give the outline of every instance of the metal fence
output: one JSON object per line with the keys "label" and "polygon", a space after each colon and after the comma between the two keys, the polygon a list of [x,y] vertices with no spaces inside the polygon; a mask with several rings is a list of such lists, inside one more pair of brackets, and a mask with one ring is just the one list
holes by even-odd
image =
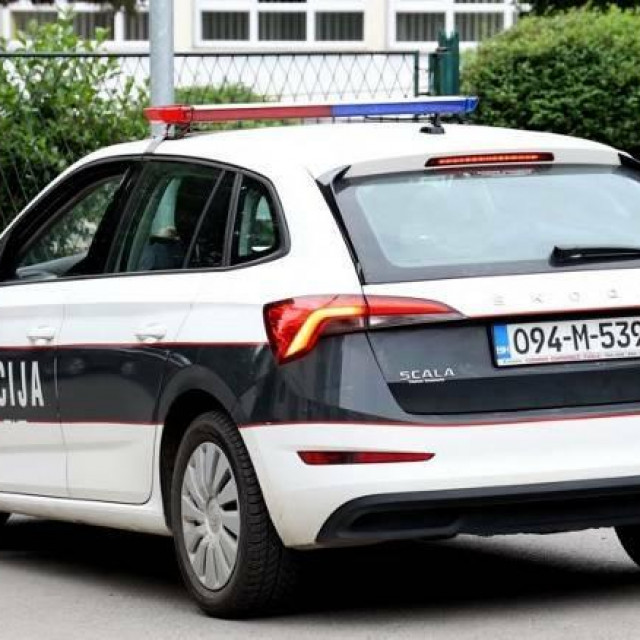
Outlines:
{"label": "metal fence", "polygon": [[[420,53],[412,52],[345,52],[317,53],[299,52],[271,54],[259,53],[225,54],[176,54],[174,63],[175,69],[174,84],[182,100],[194,103],[205,101],[211,96],[211,89],[242,86],[250,90],[255,96],[265,100],[287,100],[397,98],[413,96],[425,86],[420,80]],[[144,84],[149,76],[149,56],[132,54],[117,56],[123,79],[134,78],[138,85]]]}
{"label": "metal fence", "polygon": [[[149,56],[142,54],[111,55],[89,54],[3,53],[0,57],[0,226],[4,225],[59,172],[76,160],[99,147],[146,136],[149,132],[141,114],[148,101]],[[427,74],[417,51],[400,52],[346,52],[266,54],[177,54],[175,60],[176,101],[187,103],[234,102],[283,100],[374,99],[410,97],[426,91]]]}
{"label": "metal fence", "polygon": [[175,86],[184,88],[197,87],[184,93],[195,101],[199,100],[198,87],[240,84],[251,88],[253,92],[268,99],[297,100],[367,98],[396,98],[414,96],[419,89],[420,59],[418,52],[381,52],[351,53],[339,52],[335,53],[318,53],[207,55],[178,55],[175,61]]}

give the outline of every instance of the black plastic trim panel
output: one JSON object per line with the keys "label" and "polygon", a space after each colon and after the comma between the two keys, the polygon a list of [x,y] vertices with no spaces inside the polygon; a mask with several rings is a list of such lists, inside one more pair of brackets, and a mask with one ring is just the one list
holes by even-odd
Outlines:
{"label": "black plastic trim panel", "polygon": [[334,512],[325,523],[318,534],[317,543],[327,546],[407,539],[451,537],[460,534],[492,535],[522,533],[551,533],[640,523],[640,476],[631,477],[498,487],[375,495],[359,498],[347,503]]}

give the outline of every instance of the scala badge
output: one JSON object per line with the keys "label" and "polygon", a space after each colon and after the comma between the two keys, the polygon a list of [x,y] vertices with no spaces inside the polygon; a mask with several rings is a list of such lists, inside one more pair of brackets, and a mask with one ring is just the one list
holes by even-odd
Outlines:
{"label": "scala badge", "polygon": [[416,384],[440,382],[444,382],[448,379],[456,376],[454,370],[450,367],[440,369],[436,368],[430,369],[422,369],[403,371],[400,372],[400,378],[405,382],[412,384]]}

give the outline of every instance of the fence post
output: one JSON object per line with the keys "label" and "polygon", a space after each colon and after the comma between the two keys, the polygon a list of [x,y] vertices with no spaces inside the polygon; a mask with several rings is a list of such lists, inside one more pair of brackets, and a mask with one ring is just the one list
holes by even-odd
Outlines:
{"label": "fence post", "polygon": [[[152,106],[168,105],[174,103],[174,38],[173,15],[173,0],[154,0],[149,2],[150,36],[150,72],[151,102]],[[152,135],[162,135],[164,131],[163,125],[153,125],[152,130]]]}
{"label": "fence post", "polygon": [[460,65],[459,42],[459,34],[455,32],[448,36],[445,32],[440,32],[438,38],[438,47],[434,53],[429,54],[429,93],[433,95],[458,95],[460,88]]}
{"label": "fence post", "polygon": [[421,95],[420,88],[421,84],[420,79],[421,74],[420,63],[420,51],[415,51],[414,54],[414,97],[418,97]]}

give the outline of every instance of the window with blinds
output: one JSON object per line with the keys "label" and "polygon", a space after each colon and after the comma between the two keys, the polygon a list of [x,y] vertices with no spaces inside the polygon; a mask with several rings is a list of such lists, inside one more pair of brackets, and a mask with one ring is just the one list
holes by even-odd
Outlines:
{"label": "window with blinds", "polygon": [[399,42],[426,42],[437,41],[439,32],[445,29],[445,13],[398,13],[396,16],[396,40]]}
{"label": "window with blinds", "polygon": [[500,32],[504,29],[504,13],[468,13],[460,12],[455,14],[455,28],[460,33],[460,42],[479,42]]}
{"label": "window with blinds", "polygon": [[316,18],[315,29],[315,39],[318,41],[362,41],[364,38],[364,14],[361,12],[317,12],[315,18]]}
{"label": "window with blinds", "polygon": [[31,24],[35,24],[39,25],[51,23],[56,21],[58,17],[57,12],[43,12],[21,11],[16,11],[12,13],[13,19],[13,24],[15,33],[27,30]]}
{"label": "window with blinds", "polygon": [[365,9],[367,0],[193,0],[200,22],[200,39],[203,44],[211,42],[245,42],[258,46],[262,43],[357,43],[365,41]]}
{"label": "window with blinds", "polygon": [[113,38],[114,26],[114,13],[105,11],[97,11],[95,12],[77,12],[73,18],[75,31],[81,38],[88,39],[95,39],[97,29],[106,29],[109,33],[109,38]]}
{"label": "window with blinds", "polygon": [[249,12],[238,12],[206,11],[202,13],[202,36],[204,40],[221,41],[245,41],[249,40],[250,33]]}
{"label": "window with blinds", "polygon": [[260,41],[305,41],[307,38],[307,32],[306,13],[295,12],[281,12],[273,13],[261,12],[258,17],[258,37]]}
{"label": "window with blinds", "polygon": [[[114,25],[114,12],[106,11],[85,12],[79,11],[74,14],[73,18],[74,30],[78,36],[84,39],[95,39],[97,29],[106,29],[110,35],[109,37],[113,37]],[[15,11],[12,13],[13,19],[14,32],[27,30],[30,23],[35,23],[39,25],[56,22],[58,19],[58,13],[54,11]]]}
{"label": "window with blinds", "polygon": [[467,48],[512,26],[517,19],[519,3],[509,0],[425,0],[387,0],[393,23],[389,40],[391,47],[401,47],[414,42],[422,51],[432,50],[433,44],[437,41],[439,32],[456,30],[460,35],[460,40]]}
{"label": "window with blinds", "polygon": [[127,41],[147,41],[149,38],[149,14],[146,12],[139,12],[134,14],[125,14],[124,19],[124,39]]}

